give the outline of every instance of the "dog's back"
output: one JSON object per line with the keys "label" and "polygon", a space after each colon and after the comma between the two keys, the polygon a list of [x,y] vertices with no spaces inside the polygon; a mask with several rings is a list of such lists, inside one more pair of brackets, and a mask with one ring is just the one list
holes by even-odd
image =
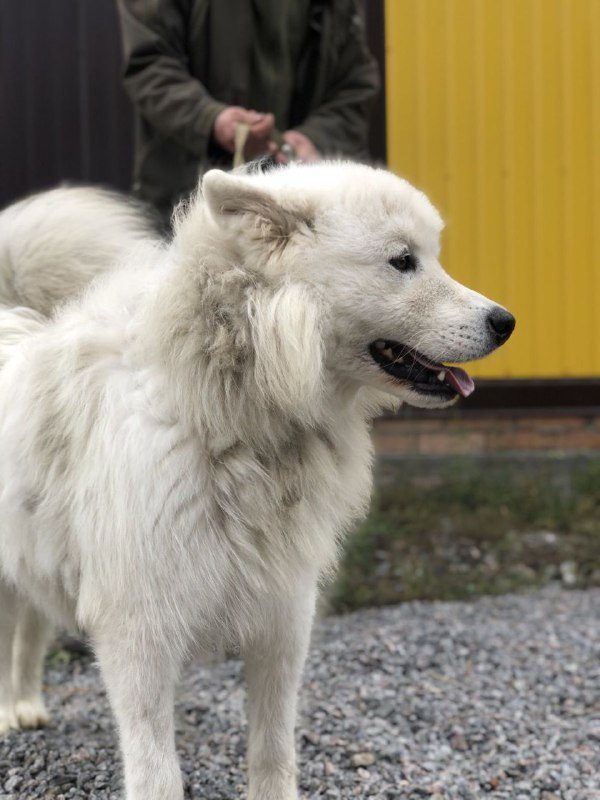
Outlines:
{"label": "dog's back", "polygon": [[26,198],[0,212],[0,307],[24,306],[49,316],[56,306],[80,293],[98,275],[110,268],[124,252],[137,242],[158,238],[151,220],[140,205],[119,194],[93,187],[61,187]]}

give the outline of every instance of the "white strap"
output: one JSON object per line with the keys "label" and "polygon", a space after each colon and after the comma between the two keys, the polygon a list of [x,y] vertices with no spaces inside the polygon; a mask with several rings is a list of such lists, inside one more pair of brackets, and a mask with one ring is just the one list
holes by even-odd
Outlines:
{"label": "white strap", "polygon": [[250,127],[247,123],[241,122],[236,122],[235,126],[234,143],[234,153],[233,166],[234,168],[242,166],[245,162],[244,153],[245,146],[249,135]]}

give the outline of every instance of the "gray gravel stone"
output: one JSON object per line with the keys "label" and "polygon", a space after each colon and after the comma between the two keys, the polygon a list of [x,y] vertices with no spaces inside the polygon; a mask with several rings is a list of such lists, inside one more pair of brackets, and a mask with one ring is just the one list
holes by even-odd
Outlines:
{"label": "gray gravel stone", "polygon": [[[545,590],[534,594],[480,599],[470,603],[414,603],[327,619],[317,625],[303,689],[298,733],[301,791],[306,800],[368,798],[379,800],[476,800],[487,797],[505,800],[600,800],[600,590],[576,591]],[[122,784],[115,729],[98,672],[90,657],[46,671],[47,695],[54,722],[46,731],[14,732],[0,740],[0,800],[86,798],[118,800]],[[177,741],[188,797],[197,800],[237,800],[245,796],[245,726],[242,666],[236,659],[214,667],[190,666],[178,694],[176,714]]]}

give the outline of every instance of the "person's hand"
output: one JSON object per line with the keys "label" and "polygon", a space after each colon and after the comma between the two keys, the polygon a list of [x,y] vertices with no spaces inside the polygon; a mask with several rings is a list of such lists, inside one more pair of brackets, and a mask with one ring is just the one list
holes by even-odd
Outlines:
{"label": "person's hand", "polygon": [[[298,131],[292,129],[283,133],[282,137],[286,143],[292,147],[295,153],[295,157],[302,162],[312,162],[319,159],[320,153],[311,140],[306,136]],[[275,156],[278,162],[283,164],[288,163],[289,159],[285,154],[280,151],[274,143],[271,143],[270,148],[271,153]]]}
{"label": "person's hand", "polygon": [[213,127],[213,138],[226,151],[233,153],[235,148],[235,135],[236,123],[241,122],[248,124],[250,128],[244,152],[245,158],[249,160],[269,152],[269,143],[271,134],[274,128],[274,115],[261,113],[238,106],[230,106],[221,111],[216,118]]}

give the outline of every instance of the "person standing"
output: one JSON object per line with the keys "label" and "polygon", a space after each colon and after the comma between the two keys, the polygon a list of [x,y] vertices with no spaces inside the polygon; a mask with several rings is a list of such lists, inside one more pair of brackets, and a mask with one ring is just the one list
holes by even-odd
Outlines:
{"label": "person standing", "polygon": [[379,88],[378,68],[367,47],[362,22],[355,0],[118,0],[125,63],[124,84],[136,110],[136,138],[134,172],[134,191],[167,218],[176,202],[194,189],[200,175],[211,167],[231,168],[236,124],[241,122],[249,126],[244,155],[248,159],[275,152],[282,141],[291,146],[297,157],[309,162],[323,156],[341,156],[359,160],[367,159],[368,107]]}

